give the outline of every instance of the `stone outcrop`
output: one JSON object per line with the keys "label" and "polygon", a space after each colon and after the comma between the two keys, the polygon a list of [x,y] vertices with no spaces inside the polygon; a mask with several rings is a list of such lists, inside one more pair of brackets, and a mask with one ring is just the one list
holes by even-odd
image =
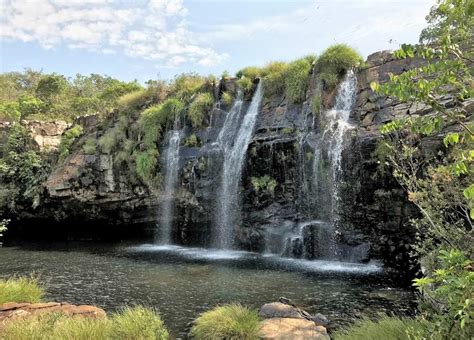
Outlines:
{"label": "stone outcrop", "polygon": [[5,303],[0,305],[0,325],[7,322],[12,321],[19,318],[23,318],[38,314],[57,313],[62,313],[68,316],[76,316],[92,318],[106,318],[106,313],[103,309],[89,305],[74,305],[66,303],[51,302],[39,303],[17,303],[13,302],[11,303]]}
{"label": "stone outcrop", "polygon": [[311,315],[305,311],[300,309],[293,305],[280,302],[274,302],[263,305],[260,309],[258,314],[263,320],[260,334],[263,339],[303,339],[307,340],[312,339],[330,339],[324,326],[315,321]]}
{"label": "stone outcrop", "polygon": [[[388,52],[379,52],[368,57],[365,67],[357,72],[358,85],[356,105],[350,117],[353,127],[346,135],[342,157],[341,212],[341,232],[338,237],[341,254],[347,261],[364,262],[373,258],[382,259],[389,267],[406,268],[410,243],[414,240],[407,221],[417,213],[407,200],[404,192],[388,171],[381,172],[374,153],[381,136],[379,129],[381,125],[395,118],[413,114],[428,114],[428,107],[410,106],[375,94],[370,88],[370,81],[386,82],[390,73],[398,74],[420,64],[417,60],[397,60]],[[237,247],[261,252],[265,247],[265,238],[271,238],[279,233],[294,230],[300,221],[310,221],[317,218],[315,195],[304,194],[310,182],[311,153],[317,143],[310,132],[319,129],[319,116],[311,111],[311,100],[314,95],[321,95],[322,109],[329,109],[334,103],[336,91],[323,88],[317,74],[312,74],[305,102],[292,105],[283,95],[264,99],[253,138],[249,146],[242,180],[242,223],[236,229]],[[119,117],[113,115],[106,124],[99,124],[96,117],[88,117],[81,123],[85,128],[86,134],[78,140],[68,159],[62,164],[57,165],[44,185],[45,189],[40,206],[33,210],[17,211],[17,216],[24,219],[40,219],[62,223],[73,220],[82,227],[85,221],[96,222],[97,229],[121,226],[128,229],[153,228],[158,220],[157,213],[161,198],[160,193],[150,189],[131,175],[134,170],[116,164],[117,155],[100,152],[90,155],[81,150],[86,138],[98,139],[119,123]],[[221,176],[222,151],[215,143],[229,107],[222,106],[211,111],[209,128],[199,130],[185,127],[183,140],[193,134],[201,141],[199,146],[181,146],[179,182],[174,220],[173,240],[177,243],[204,246],[208,244],[216,209],[215,203]],[[30,131],[36,131],[40,147],[55,144],[49,139],[63,127],[40,128],[30,122]],[[268,176],[277,183],[273,191],[256,191],[251,180]],[[235,79],[225,79],[215,89],[215,97],[224,91],[236,94]],[[305,237],[312,243],[319,234],[319,224],[313,223]],[[427,149],[435,150],[440,141],[429,142]],[[301,256],[303,247],[295,244],[294,249],[301,249],[291,255]],[[76,224],[65,223],[63,228],[71,228]],[[249,104],[248,99],[244,104],[243,113]],[[446,96],[445,100],[448,104],[453,99]],[[318,252],[314,251],[311,257],[318,257]]]}
{"label": "stone outcrop", "polygon": [[46,121],[26,120],[21,123],[27,127],[30,132],[32,138],[38,146],[40,151],[52,151],[57,150],[60,144],[62,134],[72,125],[63,121]]}

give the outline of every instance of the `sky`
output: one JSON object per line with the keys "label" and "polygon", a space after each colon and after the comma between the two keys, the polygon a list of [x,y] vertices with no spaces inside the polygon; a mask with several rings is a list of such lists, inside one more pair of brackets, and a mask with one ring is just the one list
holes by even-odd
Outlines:
{"label": "sky", "polygon": [[290,61],[308,54],[320,54],[329,46],[336,43],[347,43],[365,57],[376,51],[396,48],[402,43],[416,43],[422,28],[426,26],[425,17],[435,0],[309,0],[305,1],[273,0],[97,0],[0,0],[0,72],[19,71],[28,68],[72,76],[78,73],[84,74],[97,73],[128,81],[136,79],[143,82],[149,79],[171,79],[174,75],[186,72],[221,75],[224,70],[233,74],[244,66],[261,65],[274,60]]}

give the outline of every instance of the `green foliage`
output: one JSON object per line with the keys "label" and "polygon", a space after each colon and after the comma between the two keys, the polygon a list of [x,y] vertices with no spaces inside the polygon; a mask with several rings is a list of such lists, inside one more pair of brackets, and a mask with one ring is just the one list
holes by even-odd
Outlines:
{"label": "green foliage", "polygon": [[273,197],[274,193],[277,183],[275,179],[268,175],[265,175],[261,177],[252,177],[251,179],[252,185],[257,194],[261,192],[269,194]]}
{"label": "green foliage", "polygon": [[36,90],[36,94],[38,98],[51,105],[53,101],[59,97],[66,91],[67,87],[67,81],[64,76],[53,73],[42,78],[38,83]]}
{"label": "green foliage", "polygon": [[230,304],[217,307],[203,314],[195,320],[195,323],[191,330],[191,334],[195,339],[200,340],[236,339],[248,340],[259,339],[260,326],[260,322],[257,311],[249,309],[238,304]]}
{"label": "green foliage", "polygon": [[5,121],[13,122],[17,122],[20,120],[21,114],[18,103],[16,102],[3,102],[5,103],[0,103],[0,120]]}
{"label": "green foliage", "polygon": [[119,142],[121,135],[120,137],[120,132],[117,128],[113,128],[105,133],[101,138],[100,136],[98,143],[100,147],[102,152],[103,152],[107,154],[113,153],[112,152]]}
{"label": "green foliage", "polygon": [[319,115],[319,114],[321,110],[321,96],[319,95],[315,95],[312,97],[311,104],[311,109],[314,115]]}
{"label": "green foliage", "polygon": [[195,135],[197,134],[192,134],[184,141],[184,145],[188,146],[189,147],[200,147],[202,144],[201,140]]}
{"label": "green foliage", "polygon": [[262,68],[257,67],[253,66],[249,66],[240,70],[236,73],[236,77],[239,78],[245,77],[248,78],[253,81],[254,80],[259,77],[263,76],[266,74],[262,74]]}
{"label": "green foliage", "polygon": [[339,44],[328,47],[317,60],[315,66],[316,71],[327,88],[334,88],[347,71],[351,68],[358,65],[362,62],[362,57],[354,50],[350,47],[344,44]]}
{"label": "green foliage", "polygon": [[171,93],[177,98],[183,102],[188,103],[191,101],[194,95],[201,91],[206,83],[206,78],[197,74],[191,73],[186,74],[182,74],[175,77],[174,82],[171,86]]}
{"label": "green foliage", "polygon": [[251,79],[246,77],[244,77],[237,80],[237,84],[241,90],[245,93],[250,93],[253,87],[253,83]]}
{"label": "green foliage", "polygon": [[202,93],[198,94],[191,104],[188,111],[188,117],[193,127],[198,128],[202,127],[205,119],[209,113],[212,109],[214,104],[214,99],[211,93]]}
{"label": "green foliage", "polygon": [[224,92],[223,92],[221,96],[221,100],[223,104],[229,106],[233,103],[234,99],[231,93],[230,93],[226,91]]}
{"label": "green foliage", "polygon": [[151,309],[140,306],[134,307],[126,307],[121,313],[117,313],[112,316],[112,338],[119,339],[150,339],[165,340],[169,338],[169,334],[164,325],[158,313]]}
{"label": "green foliage", "polygon": [[20,303],[22,302],[35,303],[40,302],[44,294],[44,290],[42,288],[39,284],[37,279],[33,277],[20,277],[18,278],[12,278],[0,280],[0,305],[4,303],[11,302],[16,302]]}
{"label": "green foliage", "polygon": [[276,96],[284,94],[286,88],[285,75],[286,77],[287,63],[277,61],[268,63],[263,69],[262,74],[264,74],[263,79],[264,94],[267,99],[272,96]]}
{"label": "green foliage", "polygon": [[126,110],[128,109],[135,110],[145,106],[149,98],[150,93],[144,89],[139,89],[141,90],[134,91],[126,94],[119,97],[117,102],[119,110]]}
{"label": "green foliage", "polygon": [[40,155],[34,149],[34,144],[27,129],[19,124],[14,124],[9,131],[7,142],[3,147],[3,152],[4,156],[0,161],[0,174],[6,183],[12,183],[18,190],[11,199],[12,202],[20,198],[30,200],[36,199],[41,188],[40,184],[46,179],[50,169],[50,164],[43,161]]}
{"label": "green foliage", "polygon": [[[474,295],[474,273],[472,269],[473,262],[467,258],[463,251],[452,249],[448,251],[442,249],[439,253],[439,262],[435,271],[433,271],[432,276],[415,279],[414,284],[424,295],[428,297],[428,301],[435,301],[437,305],[432,305],[424,311],[423,317],[430,321],[428,331],[435,338],[445,339],[449,338],[466,339],[474,334],[474,302],[472,299]],[[438,307],[439,304],[443,306],[441,311]]]}
{"label": "green foliage", "polygon": [[96,150],[96,144],[97,142],[95,138],[89,137],[85,142],[83,146],[83,150],[85,154],[89,154],[90,155],[95,154]]}
{"label": "green foliage", "polygon": [[92,339],[99,340],[119,339],[164,340],[169,339],[169,334],[164,325],[160,317],[155,311],[142,307],[138,306],[131,308],[125,308],[122,313],[116,313],[110,318],[103,319],[79,317],[71,317],[61,313],[38,313],[32,316],[25,318],[21,318],[13,322],[9,322],[2,330],[2,339],[9,340],[44,340],[63,339],[86,340]]}
{"label": "green foliage", "polygon": [[19,110],[21,114],[22,118],[24,118],[28,116],[33,114],[37,114],[43,112],[45,109],[45,105],[43,101],[30,95],[21,95],[18,100],[19,104]]}
{"label": "green foliage", "polygon": [[337,331],[332,334],[332,338],[336,340],[377,340],[381,339],[390,340],[404,340],[412,338],[424,339],[423,336],[425,333],[425,324],[415,319],[383,316],[379,320],[375,321],[368,319],[362,319],[351,326]]}
{"label": "green foliage", "polygon": [[302,58],[288,64],[285,77],[286,89],[286,93],[290,102],[295,103],[300,103],[304,101],[306,97],[312,65],[310,58]]}
{"label": "green foliage", "polygon": [[295,128],[291,127],[286,127],[282,129],[282,133],[286,135],[290,135],[294,133],[295,132]]}
{"label": "green foliage", "polygon": [[158,164],[159,158],[159,154],[157,148],[151,148],[145,151],[137,152],[135,155],[136,173],[143,182],[153,186],[153,184],[156,174],[156,169]]}
{"label": "green foliage", "polygon": [[74,142],[78,137],[82,135],[83,131],[82,127],[79,125],[75,125],[70,129],[65,132],[61,137],[61,142],[59,148],[59,157],[60,161],[64,160],[68,157],[70,153],[70,149]]}

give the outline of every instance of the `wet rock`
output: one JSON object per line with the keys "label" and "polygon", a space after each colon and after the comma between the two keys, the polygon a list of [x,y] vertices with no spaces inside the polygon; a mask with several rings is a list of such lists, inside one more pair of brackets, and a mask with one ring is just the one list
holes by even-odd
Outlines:
{"label": "wet rock", "polygon": [[259,316],[264,319],[273,318],[304,318],[302,314],[299,309],[293,306],[279,302],[274,302],[272,303],[264,304],[259,311]]}

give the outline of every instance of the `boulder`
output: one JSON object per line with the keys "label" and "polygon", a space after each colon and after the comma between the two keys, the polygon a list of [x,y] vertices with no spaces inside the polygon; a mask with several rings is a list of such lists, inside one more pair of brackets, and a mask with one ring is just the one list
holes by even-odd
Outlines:
{"label": "boulder", "polygon": [[265,304],[260,308],[259,313],[260,317],[265,319],[274,318],[291,318],[302,319],[304,318],[302,314],[299,309],[291,305],[278,302],[269,303]]}
{"label": "boulder", "polygon": [[327,333],[326,328],[322,326],[318,326],[313,322],[305,319],[287,318],[271,318],[263,321],[260,336],[264,339],[291,339],[295,340],[321,339],[329,340],[330,338]]}
{"label": "boulder", "polygon": [[106,318],[106,313],[103,309],[89,305],[74,305],[67,303],[50,302],[44,303],[13,303],[0,304],[0,324],[4,322],[22,317],[27,317],[36,314],[40,314],[58,312],[70,316],[76,316],[94,318]]}

